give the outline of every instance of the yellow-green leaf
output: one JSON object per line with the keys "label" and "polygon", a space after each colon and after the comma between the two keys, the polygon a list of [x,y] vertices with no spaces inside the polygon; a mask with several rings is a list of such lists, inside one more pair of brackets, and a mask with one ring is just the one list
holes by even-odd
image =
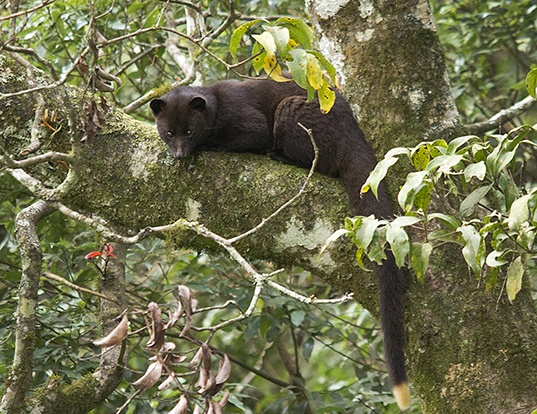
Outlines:
{"label": "yellow-green leaf", "polygon": [[507,278],[506,289],[508,297],[510,302],[513,302],[516,297],[517,293],[521,290],[522,286],[522,280],[524,272],[524,268],[521,257],[519,256],[512,262],[508,269],[507,274]]}
{"label": "yellow-green leaf", "polygon": [[431,143],[422,143],[413,153],[411,157],[411,161],[413,165],[416,170],[420,171],[424,170],[426,165],[430,162],[431,158]]}
{"label": "yellow-green leaf", "polygon": [[314,55],[316,59],[317,57],[318,62],[322,68],[323,69],[324,69],[333,83],[336,84],[336,71],[334,67],[320,52],[308,50],[308,54]]}
{"label": "yellow-green leaf", "polygon": [[253,62],[253,67],[257,74],[259,74],[263,68],[265,59],[267,54],[266,52],[262,52],[262,53],[254,58],[252,64]]}
{"label": "yellow-green leaf", "polygon": [[267,53],[267,56],[271,56],[275,55],[276,49],[276,44],[273,35],[269,32],[266,31],[259,35],[252,35],[253,38],[264,48]]}
{"label": "yellow-green leaf", "polygon": [[234,59],[236,59],[236,53],[241,40],[245,33],[249,29],[256,24],[262,22],[267,22],[262,19],[257,19],[252,21],[245,23],[237,28],[233,33],[231,37],[229,46],[230,52]]}
{"label": "yellow-green leaf", "polygon": [[282,75],[281,73],[282,73],[281,67],[278,63],[274,68],[272,68],[270,72],[266,72],[269,74],[270,78],[278,82],[289,82],[290,80]]}
{"label": "yellow-green leaf", "polygon": [[272,71],[276,68],[277,64],[277,62],[276,55],[267,53],[263,61],[263,68],[266,72],[268,74],[272,73]]}
{"label": "yellow-green leaf", "polygon": [[319,99],[321,111],[324,113],[328,113],[334,104],[336,97],[335,92],[331,88],[327,81],[323,78],[323,84],[321,88],[318,92]]}
{"label": "yellow-green leaf", "polygon": [[307,76],[309,83],[315,90],[319,90],[323,85],[323,75],[318,60],[312,55],[308,53],[307,56]]}

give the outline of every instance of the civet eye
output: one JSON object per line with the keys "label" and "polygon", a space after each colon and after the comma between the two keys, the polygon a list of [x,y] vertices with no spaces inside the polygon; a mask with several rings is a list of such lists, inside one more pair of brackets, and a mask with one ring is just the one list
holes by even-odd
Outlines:
{"label": "civet eye", "polygon": [[167,137],[169,138],[173,137],[173,132],[171,131],[167,131],[166,134]]}
{"label": "civet eye", "polygon": [[186,131],[186,135],[190,137],[191,135],[192,137],[193,132],[192,134],[192,130],[188,129]]}

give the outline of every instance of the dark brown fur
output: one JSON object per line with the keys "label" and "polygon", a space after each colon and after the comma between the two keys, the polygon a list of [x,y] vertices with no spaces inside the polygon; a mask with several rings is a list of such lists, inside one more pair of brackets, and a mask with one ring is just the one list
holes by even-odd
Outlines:
{"label": "dark brown fur", "polygon": [[[317,100],[307,103],[305,91],[293,83],[279,83],[268,80],[250,80],[245,82],[225,81],[204,87],[181,87],[150,103],[160,136],[168,144],[171,154],[176,158],[186,157],[198,150],[265,153],[270,153],[275,159],[304,168],[310,168],[314,157],[314,151],[307,133],[299,126],[298,122],[311,130],[320,152],[316,170],[328,175],[341,177],[349,195],[355,213],[366,216],[373,214],[378,217],[390,217],[392,213],[386,190],[381,186],[378,200],[369,192],[361,196],[360,189],[377,162],[371,147],[365,140],[353,116],[351,109],[342,96],[338,93],[334,106],[328,114],[322,114]],[[380,310],[384,334],[385,354],[391,382],[395,386],[406,383],[404,351],[403,304],[403,273],[396,267],[394,257],[390,251],[386,251],[387,259],[377,269],[380,297]]]}

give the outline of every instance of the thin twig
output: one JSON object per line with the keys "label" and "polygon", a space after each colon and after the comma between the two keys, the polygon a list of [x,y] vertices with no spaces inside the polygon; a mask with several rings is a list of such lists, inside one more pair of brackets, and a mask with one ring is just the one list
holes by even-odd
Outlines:
{"label": "thin twig", "polygon": [[45,272],[41,275],[49,280],[53,280],[59,282],[73,289],[78,291],[83,292],[99,297],[108,301],[113,302],[119,304],[119,302],[100,293],[77,285],[73,283],[58,275],[49,272]]}
{"label": "thin twig", "polygon": [[116,410],[115,414],[120,414],[136,397],[143,391],[142,389],[138,389],[131,395],[123,405]]}
{"label": "thin twig", "polygon": [[0,148],[0,152],[4,155],[0,155],[0,164],[3,164],[10,168],[14,169],[25,168],[45,162],[58,160],[70,163],[73,161],[74,157],[70,154],[55,152],[48,152],[44,154],[38,155],[31,158],[25,159],[18,161],[14,160],[9,157],[4,149]]}
{"label": "thin twig", "polygon": [[39,9],[47,6],[51,4],[57,0],[48,0],[50,1],[45,1],[41,4],[29,9],[19,12],[11,14],[7,16],[0,17],[0,22],[4,21],[5,20],[12,19],[35,11]]}
{"label": "thin twig", "polygon": [[265,226],[265,224],[278,215],[285,209],[294,203],[304,192],[315,170],[317,164],[319,151],[314,139],[313,135],[311,130],[306,128],[301,124],[297,124],[308,134],[314,150],[314,158],[311,167],[304,183],[298,192],[290,199],[269,216],[263,219],[258,225],[251,229],[239,235],[228,240],[229,243],[232,244],[256,232],[260,229]]}

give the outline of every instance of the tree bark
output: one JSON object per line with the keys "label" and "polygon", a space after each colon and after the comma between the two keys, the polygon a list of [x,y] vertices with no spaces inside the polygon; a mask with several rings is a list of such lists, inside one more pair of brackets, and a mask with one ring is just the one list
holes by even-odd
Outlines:
{"label": "tree bark", "polygon": [[[411,381],[426,413],[504,413],[529,412],[537,407],[537,349],[527,338],[537,335],[536,310],[528,291],[511,306],[504,297],[498,304],[499,289],[490,295],[469,272],[458,248],[445,247],[430,259],[433,266],[422,286],[410,278],[406,300],[408,355]],[[351,101],[364,134],[382,154],[394,146],[413,146],[422,141],[442,138],[447,140],[463,133],[451,93],[442,52],[428,3],[422,0],[329,2],[324,0],[310,0],[308,5],[320,39],[321,51],[330,58],[342,75],[342,82],[346,96]],[[400,173],[387,177],[392,189],[398,188],[404,175]]]}
{"label": "tree bark", "polygon": [[36,321],[36,310],[38,302],[38,291],[42,265],[41,247],[37,232],[37,223],[45,216],[54,210],[43,201],[39,201],[22,210],[17,216],[15,231],[20,248],[22,265],[21,282],[20,280],[17,313],[15,352],[13,365],[6,381],[6,390],[0,404],[0,411],[7,413],[22,413],[25,407],[25,398],[31,382],[33,366],[33,354],[35,343]]}
{"label": "tree bark", "polygon": [[[74,167],[78,183],[60,200],[73,209],[103,218],[118,231],[131,234],[147,226],[171,223],[182,217],[200,222],[221,236],[232,236],[255,225],[299,190],[307,171],[276,163],[265,157],[243,154],[206,153],[178,162],[172,161],[152,126],[136,121],[111,106],[101,129],[92,142],[77,149]],[[528,412],[536,408],[537,348],[537,316],[529,292],[521,292],[513,305],[487,294],[468,271],[459,249],[447,247],[434,252],[431,270],[422,285],[409,276],[406,298],[407,350],[411,381],[426,413],[505,413]],[[325,43],[342,57],[345,93],[353,104],[366,134],[380,153],[394,145],[414,145],[422,140],[453,136],[459,129],[459,121],[450,96],[442,56],[426,3],[413,1],[378,1],[373,3],[350,1],[333,10],[320,11],[311,6]],[[352,291],[359,302],[378,316],[378,294],[373,274],[360,272],[353,261],[354,253],[348,242],[339,242],[318,261],[319,248],[350,211],[346,195],[337,179],[316,175],[305,195],[259,232],[238,244],[237,248],[246,256],[273,260],[282,264],[296,264],[312,270],[333,286]],[[3,98],[0,115],[5,121],[0,146],[15,155],[29,142],[28,126],[33,119],[33,96]],[[0,54],[0,93],[26,88],[15,62]],[[50,185],[60,182],[65,175],[63,164],[52,167],[33,167],[31,173]],[[169,235],[179,245],[214,249],[213,243],[187,232]],[[69,134],[61,132],[49,140],[43,138],[44,150],[68,151]],[[48,107],[67,119],[63,95],[52,90],[46,91]],[[77,102],[89,100],[78,91],[72,90]],[[82,103],[72,105],[82,119]],[[397,175],[389,178],[397,184]]]}

